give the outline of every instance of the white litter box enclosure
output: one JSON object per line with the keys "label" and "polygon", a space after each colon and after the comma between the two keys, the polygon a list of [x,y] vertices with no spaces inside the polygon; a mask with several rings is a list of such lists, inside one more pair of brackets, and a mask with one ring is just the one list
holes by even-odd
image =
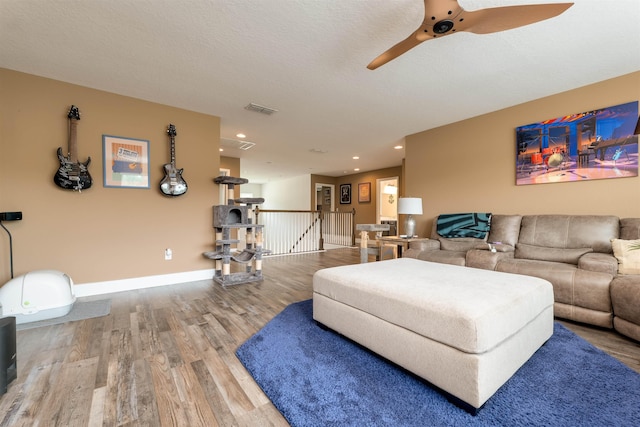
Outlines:
{"label": "white litter box enclosure", "polygon": [[37,270],[12,279],[0,288],[0,316],[15,316],[17,324],[30,322],[59,317],[68,314],[76,299],[72,279],[67,275],[57,270]]}

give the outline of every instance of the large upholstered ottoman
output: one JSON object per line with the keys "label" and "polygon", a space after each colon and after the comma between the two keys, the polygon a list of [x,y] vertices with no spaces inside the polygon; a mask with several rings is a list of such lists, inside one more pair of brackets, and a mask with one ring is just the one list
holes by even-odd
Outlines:
{"label": "large upholstered ottoman", "polygon": [[323,269],[315,273],[313,279],[313,316],[316,321],[340,333],[421,377],[453,396],[452,400],[471,411],[481,407],[532,355],[553,333],[553,292],[551,283],[539,278],[405,258]]}

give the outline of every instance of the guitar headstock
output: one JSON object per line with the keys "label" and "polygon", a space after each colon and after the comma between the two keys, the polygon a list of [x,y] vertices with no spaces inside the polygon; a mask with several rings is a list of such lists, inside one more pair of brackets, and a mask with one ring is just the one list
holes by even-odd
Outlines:
{"label": "guitar headstock", "polygon": [[167,131],[168,135],[172,137],[175,137],[177,133],[176,134],[176,129],[174,125],[173,124],[169,124]]}
{"label": "guitar headstock", "polygon": [[74,105],[72,105],[68,113],[68,118],[71,119],[80,120],[80,113],[78,107]]}

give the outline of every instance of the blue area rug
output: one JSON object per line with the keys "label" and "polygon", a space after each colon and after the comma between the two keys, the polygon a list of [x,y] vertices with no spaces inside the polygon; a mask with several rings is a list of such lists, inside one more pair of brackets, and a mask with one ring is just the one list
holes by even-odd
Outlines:
{"label": "blue area rug", "polygon": [[445,396],[425,382],[334,332],[320,328],[312,319],[312,304],[309,300],[290,305],[238,349],[236,354],[267,395],[292,426],[623,426],[640,426],[640,375],[557,323],[552,337],[484,406],[475,417],[450,403]]}

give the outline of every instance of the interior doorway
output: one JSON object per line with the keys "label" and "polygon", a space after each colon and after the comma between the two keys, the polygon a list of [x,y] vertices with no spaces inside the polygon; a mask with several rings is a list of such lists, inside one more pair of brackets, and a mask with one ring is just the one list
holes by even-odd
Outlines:
{"label": "interior doorway", "polygon": [[376,223],[381,224],[389,224],[390,228],[388,235],[398,235],[397,220],[398,220],[397,207],[397,203],[399,192],[399,178],[397,177],[392,177],[377,179],[376,184],[376,190],[377,194],[376,201]]}
{"label": "interior doorway", "polygon": [[315,204],[316,210],[321,211],[332,211],[335,209],[334,196],[334,192],[335,186],[331,184],[316,183],[315,190]]}

